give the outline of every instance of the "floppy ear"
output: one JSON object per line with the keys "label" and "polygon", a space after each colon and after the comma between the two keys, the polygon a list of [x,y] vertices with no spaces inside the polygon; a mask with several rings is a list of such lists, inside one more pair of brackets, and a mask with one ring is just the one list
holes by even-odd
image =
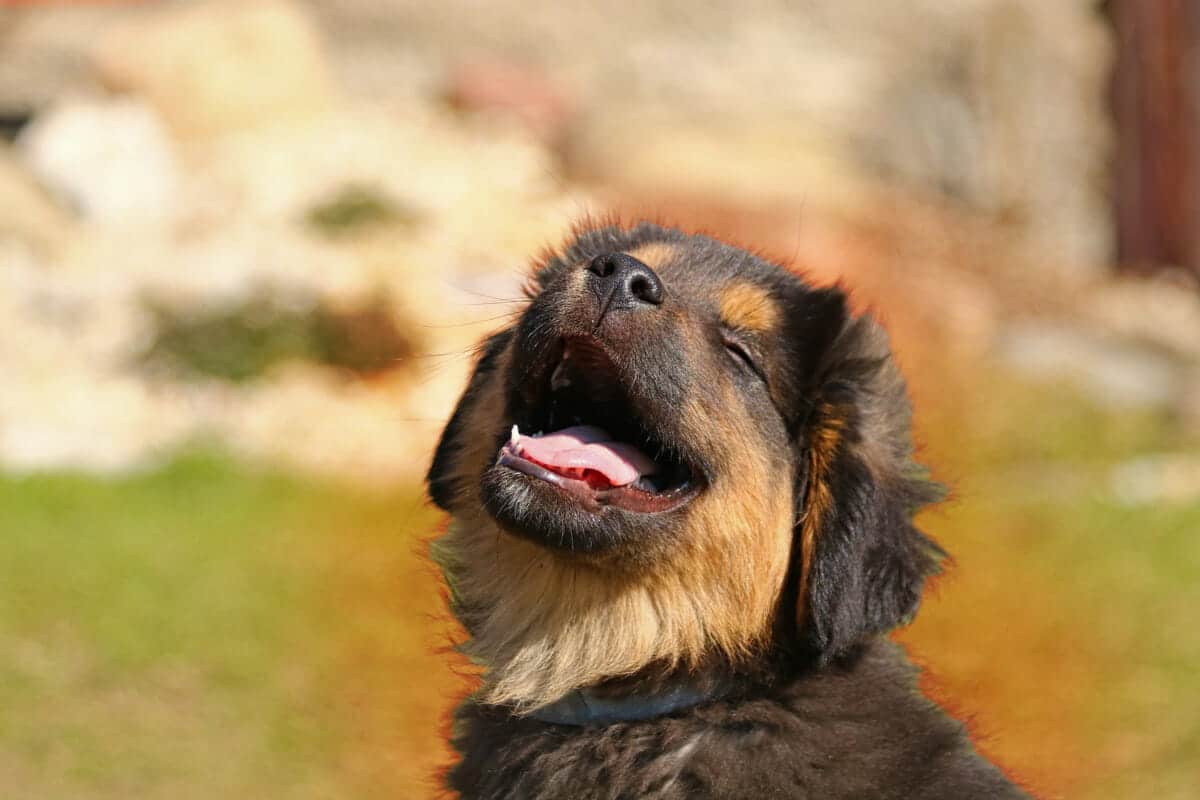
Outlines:
{"label": "floppy ear", "polygon": [[511,331],[505,330],[490,337],[481,344],[477,361],[467,385],[442,433],[426,478],[429,496],[438,507],[451,512],[455,497],[462,491],[461,481],[465,478],[457,467],[467,443],[464,437],[471,435],[466,429],[466,419],[474,405],[480,401],[485,383],[495,370],[496,362],[512,335]]}
{"label": "floppy ear", "polygon": [[945,552],[911,523],[915,510],[942,497],[942,488],[928,480],[924,469],[912,461],[911,410],[904,382],[894,362],[884,330],[870,316],[851,317],[846,311],[841,291],[828,290],[836,294],[840,323],[825,316],[834,333],[820,350],[804,395],[802,419],[796,424],[802,468],[798,471],[797,506],[801,515],[795,530],[794,567],[798,569],[798,616],[803,640],[825,661],[868,637],[905,623],[916,613],[925,579],[936,571]]}

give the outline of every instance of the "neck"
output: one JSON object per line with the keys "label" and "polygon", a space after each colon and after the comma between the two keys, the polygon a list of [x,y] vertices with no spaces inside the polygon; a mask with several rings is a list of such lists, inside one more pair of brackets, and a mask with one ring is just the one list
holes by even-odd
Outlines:
{"label": "neck", "polygon": [[663,682],[653,686],[634,686],[617,689],[604,687],[582,687],[549,704],[540,707],[527,714],[533,719],[553,724],[578,726],[597,725],[645,720],[684,710],[722,698],[728,693],[728,683],[694,678],[680,678]]}

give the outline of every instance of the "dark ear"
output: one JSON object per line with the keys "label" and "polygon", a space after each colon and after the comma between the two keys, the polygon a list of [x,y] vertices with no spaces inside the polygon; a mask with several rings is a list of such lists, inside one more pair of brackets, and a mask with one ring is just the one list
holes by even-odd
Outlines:
{"label": "dark ear", "polygon": [[[466,440],[473,433],[466,430],[466,418],[474,404],[479,401],[485,381],[496,368],[496,362],[511,337],[511,331],[506,330],[492,336],[483,342],[479,350],[479,355],[466,389],[457,404],[442,433],[426,478],[429,496],[438,507],[451,512],[455,496],[460,493],[462,476],[457,468]],[[475,435],[488,435],[483,432],[475,432]]]}
{"label": "dark ear", "polygon": [[927,479],[925,470],[912,461],[911,412],[905,385],[894,362],[884,330],[869,316],[852,317],[842,302],[840,317],[811,371],[797,428],[801,466],[798,477],[797,500],[801,515],[796,528],[793,565],[798,573],[798,613],[803,641],[826,661],[871,635],[891,629],[911,619],[917,609],[925,579],[936,571],[945,553],[911,523],[915,510],[942,497],[942,489]]}

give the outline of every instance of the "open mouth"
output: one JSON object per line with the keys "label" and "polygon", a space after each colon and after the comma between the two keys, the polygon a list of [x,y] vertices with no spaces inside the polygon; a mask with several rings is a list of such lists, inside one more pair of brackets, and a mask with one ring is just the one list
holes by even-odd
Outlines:
{"label": "open mouth", "polygon": [[659,513],[675,510],[690,500],[699,490],[696,472],[639,418],[609,357],[592,339],[565,340],[543,379],[544,386],[534,387],[534,401],[523,408],[507,442],[500,449],[496,463],[558,488],[592,513],[609,506],[640,513]]}

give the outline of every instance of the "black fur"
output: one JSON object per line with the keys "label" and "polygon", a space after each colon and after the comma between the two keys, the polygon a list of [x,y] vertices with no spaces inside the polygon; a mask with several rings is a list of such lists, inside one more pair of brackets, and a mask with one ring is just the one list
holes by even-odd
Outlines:
{"label": "black fur", "polygon": [[449,775],[449,785],[466,800],[630,800],[649,797],[664,800],[743,800],[860,798],[864,800],[1006,799],[1027,797],[993,766],[975,754],[961,726],[916,692],[915,671],[893,644],[879,641],[820,670],[807,672],[772,690],[716,702],[678,715],[598,727],[567,727],[514,717],[495,707],[467,705],[460,712],[453,746],[465,756]]}
{"label": "black fur", "polygon": [[458,488],[453,483],[451,464],[456,457],[464,436],[470,433],[463,430],[465,410],[469,408],[478,392],[480,383],[495,369],[495,361],[511,337],[510,331],[503,331],[486,339],[479,349],[479,354],[471,380],[455,408],[441,436],[428,472],[426,481],[430,497],[441,510],[450,511]]}
{"label": "black fur", "polygon": [[883,331],[867,316],[847,321],[840,335],[833,341],[817,369],[815,399],[818,410],[808,424],[813,429],[836,421],[843,427],[834,459],[825,476],[810,476],[809,480],[824,480],[830,487],[833,503],[821,521],[810,575],[805,632],[810,648],[827,661],[871,635],[885,632],[910,621],[917,611],[925,578],[936,572],[945,552],[915,527],[911,518],[916,510],[941,498],[942,488],[929,480],[924,469],[912,461],[911,413],[904,385],[894,364]]}

